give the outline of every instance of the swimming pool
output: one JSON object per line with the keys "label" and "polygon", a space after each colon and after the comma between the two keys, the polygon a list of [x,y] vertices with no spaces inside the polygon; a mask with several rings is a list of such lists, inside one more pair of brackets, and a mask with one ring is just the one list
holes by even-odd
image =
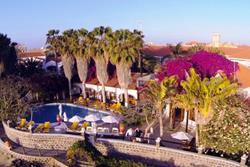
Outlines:
{"label": "swimming pool", "polygon": [[[56,122],[56,118],[58,113],[59,115],[59,107],[60,103],[49,103],[51,104],[47,104],[36,107],[32,109],[31,114],[28,118],[28,120],[32,120],[31,119],[36,123],[43,123],[47,121],[52,122]],[[92,114],[96,115],[101,118],[109,115],[109,113],[88,108],[72,104],[62,103],[61,102],[63,114],[65,111],[68,118],[69,119],[75,115],[77,115],[83,118],[87,115]]]}

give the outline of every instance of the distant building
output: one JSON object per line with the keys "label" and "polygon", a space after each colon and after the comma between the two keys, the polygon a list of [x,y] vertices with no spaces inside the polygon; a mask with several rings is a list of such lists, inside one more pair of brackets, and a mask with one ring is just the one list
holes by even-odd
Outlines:
{"label": "distant building", "polygon": [[212,46],[215,47],[220,47],[220,43],[221,45],[220,40],[220,34],[218,33],[213,33],[212,38]]}

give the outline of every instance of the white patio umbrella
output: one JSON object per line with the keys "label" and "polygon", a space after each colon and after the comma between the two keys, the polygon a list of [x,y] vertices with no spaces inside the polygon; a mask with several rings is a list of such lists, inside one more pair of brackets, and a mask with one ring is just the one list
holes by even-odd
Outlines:
{"label": "white patio umbrella", "polygon": [[69,122],[79,122],[84,120],[84,119],[77,115],[73,116],[73,117],[69,119]]}
{"label": "white patio umbrella", "polygon": [[91,114],[89,115],[88,115],[83,119],[86,121],[91,122],[95,122],[101,119],[95,115]]}
{"label": "white patio umbrella", "polygon": [[62,117],[62,112],[63,112],[62,108],[62,104],[59,104],[58,108],[59,110],[59,116]]}
{"label": "white patio umbrella", "polygon": [[114,117],[110,115],[108,116],[106,116],[102,118],[102,121],[106,123],[119,123],[119,121]]}
{"label": "white patio umbrella", "polygon": [[66,112],[63,113],[63,118],[64,122],[68,122],[68,118]]}
{"label": "white patio umbrella", "polygon": [[171,134],[171,137],[179,140],[186,140],[190,141],[193,137],[193,136],[187,133],[183,132],[178,132]]}

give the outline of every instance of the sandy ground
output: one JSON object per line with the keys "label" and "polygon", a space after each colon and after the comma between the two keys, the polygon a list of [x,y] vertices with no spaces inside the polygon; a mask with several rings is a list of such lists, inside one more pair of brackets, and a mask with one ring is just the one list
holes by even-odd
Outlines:
{"label": "sandy ground", "polygon": [[5,155],[1,153],[0,154],[0,167],[10,167],[11,165],[12,160],[15,160],[11,158],[12,159],[9,158]]}

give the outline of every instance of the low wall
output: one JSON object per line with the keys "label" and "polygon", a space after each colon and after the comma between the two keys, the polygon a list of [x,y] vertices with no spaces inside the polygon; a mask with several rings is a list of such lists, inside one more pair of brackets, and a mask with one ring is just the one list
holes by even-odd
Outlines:
{"label": "low wall", "polygon": [[84,138],[83,136],[75,135],[62,134],[58,134],[34,133],[25,132],[18,130],[14,129],[16,128],[11,128],[6,124],[3,121],[3,126],[6,134],[9,139],[16,143],[28,148],[47,149],[67,150],[67,149],[77,141],[79,140],[83,140]]}
{"label": "low wall", "polygon": [[[134,143],[125,141],[110,139],[97,139],[95,146],[102,154],[116,157],[127,158],[137,160],[156,166],[170,166],[191,167],[195,166],[200,167],[238,167],[241,165],[238,163],[233,161],[227,160],[217,157],[189,152],[185,151],[162,147],[157,148],[156,146],[152,145],[138,143]],[[79,140],[83,140],[83,137],[81,136],[62,134],[32,134],[28,132],[19,131],[13,128],[8,127],[4,122],[3,124],[5,132],[9,139],[25,147],[31,148],[50,149],[52,148],[60,150],[66,150],[74,143]]]}
{"label": "low wall", "polygon": [[10,157],[17,159],[21,159],[29,161],[35,161],[48,165],[46,166],[54,167],[52,166],[59,167],[66,167],[68,166],[60,162],[52,157],[46,157],[42,156],[44,157],[33,156],[17,153],[7,148],[4,144],[2,140],[0,140],[0,151],[7,156]]}
{"label": "low wall", "polygon": [[218,157],[214,157],[207,155],[198,154],[185,151],[162,147],[157,148],[156,146],[138,143],[133,143],[124,141],[109,139],[98,139],[96,143],[96,147],[102,154],[111,156],[124,158],[128,158],[141,161],[156,166],[170,166],[191,167],[195,167],[193,166],[200,167],[238,167],[241,165],[236,162],[223,159]]}

